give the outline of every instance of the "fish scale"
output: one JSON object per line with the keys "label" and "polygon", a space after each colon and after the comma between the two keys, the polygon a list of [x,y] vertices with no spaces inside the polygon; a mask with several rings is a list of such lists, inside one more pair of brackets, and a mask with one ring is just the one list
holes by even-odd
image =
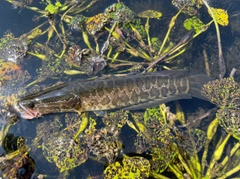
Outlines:
{"label": "fish scale", "polygon": [[[137,74],[139,75],[128,76],[124,78],[117,79],[111,78],[113,79],[106,79],[109,81],[96,81],[96,83],[103,83],[101,84],[94,84],[98,87],[95,88],[91,84],[91,88],[94,88],[94,93],[89,93],[88,90],[79,94],[81,101],[85,101],[83,102],[90,105],[82,105],[82,110],[85,111],[103,110],[119,108],[126,107],[137,104],[144,103],[149,102],[147,101],[161,100],[161,98],[166,98],[172,96],[178,95],[182,93],[187,95],[189,88],[188,90],[189,82],[187,77],[175,79],[170,76],[163,76],[157,73],[148,73],[150,74],[143,75]],[[102,88],[98,88],[100,86]]]}
{"label": "fish scale", "polygon": [[150,73],[141,73],[122,76],[114,76],[103,78],[98,78],[93,80],[79,81],[72,82],[49,88],[38,93],[31,94],[20,100],[15,107],[21,117],[29,119],[41,116],[45,114],[61,112],[76,112],[80,113],[84,111],[93,111],[117,109],[124,109],[133,110],[142,109],[155,106],[164,103],[175,100],[186,99],[193,97],[204,99],[201,95],[200,91],[203,85],[204,84],[211,80],[208,76],[203,74],[195,75],[189,75],[187,71],[181,70],[175,70],[171,71],[165,71]]}

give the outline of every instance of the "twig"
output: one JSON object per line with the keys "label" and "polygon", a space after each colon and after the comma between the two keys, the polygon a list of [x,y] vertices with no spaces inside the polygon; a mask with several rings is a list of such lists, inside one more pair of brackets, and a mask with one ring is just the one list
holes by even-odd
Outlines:
{"label": "twig", "polygon": [[235,68],[233,68],[230,74],[230,78],[231,76],[233,78],[235,73],[237,69]]}
{"label": "twig", "polygon": [[211,109],[201,116],[195,119],[194,120],[187,123],[181,126],[182,127],[186,127],[193,124],[197,122],[200,123],[201,121],[202,120],[207,117],[216,112],[218,108],[214,107],[216,108]]}
{"label": "twig", "polygon": [[207,53],[205,49],[203,49],[203,55],[204,59],[205,67],[206,72],[209,77],[211,76],[210,73],[209,61],[208,58]]}

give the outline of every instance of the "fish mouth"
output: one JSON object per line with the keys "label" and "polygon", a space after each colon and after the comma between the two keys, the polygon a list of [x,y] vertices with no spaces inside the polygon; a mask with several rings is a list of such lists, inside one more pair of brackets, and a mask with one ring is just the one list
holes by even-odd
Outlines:
{"label": "fish mouth", "polygon": [[42,114],[38,111],[35,109],[27,108],[20,103],[17,103],[19,104],[14,107],[17,112],[21,118],[28,119],[38,118],[42,116]]}

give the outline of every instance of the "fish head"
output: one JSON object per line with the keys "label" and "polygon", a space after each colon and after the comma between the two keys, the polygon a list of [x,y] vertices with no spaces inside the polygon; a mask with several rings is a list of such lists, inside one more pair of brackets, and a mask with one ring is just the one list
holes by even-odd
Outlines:
{"label": "fish head", "polygon": [[61,95],[57,93],[56,94],[52,93],[48,94],[44,94],[44,95],[32,98],[26,98],[18,101],[14,108],[18,115],[22,118],[29,119],[38,118],[45,114],[57,113],[66,112],[77,112],[80,110],[81,106],[81,102],[78,96],[73,94],[69,94],[63,93]]}
{"label": "fish head", "polygon": [[38,106],[36,102],[37,101],[31,100],[20,100],[22,101],[18,101],[18,103],[14,106],[15,110],[20,117],[25,119],[29,119],[38,118],[42,116],[42,113],[39,111]]}

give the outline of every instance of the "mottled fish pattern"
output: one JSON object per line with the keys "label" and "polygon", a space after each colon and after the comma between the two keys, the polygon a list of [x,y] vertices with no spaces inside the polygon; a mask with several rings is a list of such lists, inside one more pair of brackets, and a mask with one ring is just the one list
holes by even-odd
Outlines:
{"label": "mottled fish pattern", "polygon": [[[197,75],[188,75],[188,71],[178,70],[171,71],[164,71],[152,73],[145,73],[133,74],[122,76],[115,76],[99,78],[92,80],[73,82],[47,89],[39,93],[27,96],[27,97],[19,101],[18,110],[23,113],[33,114],[35,110],[38,111],[38,117],[44,114],[59,112],[73,112],[94,111],[114,109],[130,109],[128,110],[142,109],[154,106],[171,101],[181,99],[188,99],[192,97],[203,98],[200,93],[201,87],[211,79],[208,76],[203,74]],[[31,106],[29,105],[29,101],[31,101]],[[25,109],[21,111],[22,107]],[[28,111],[33,111],[33,113]]]}

